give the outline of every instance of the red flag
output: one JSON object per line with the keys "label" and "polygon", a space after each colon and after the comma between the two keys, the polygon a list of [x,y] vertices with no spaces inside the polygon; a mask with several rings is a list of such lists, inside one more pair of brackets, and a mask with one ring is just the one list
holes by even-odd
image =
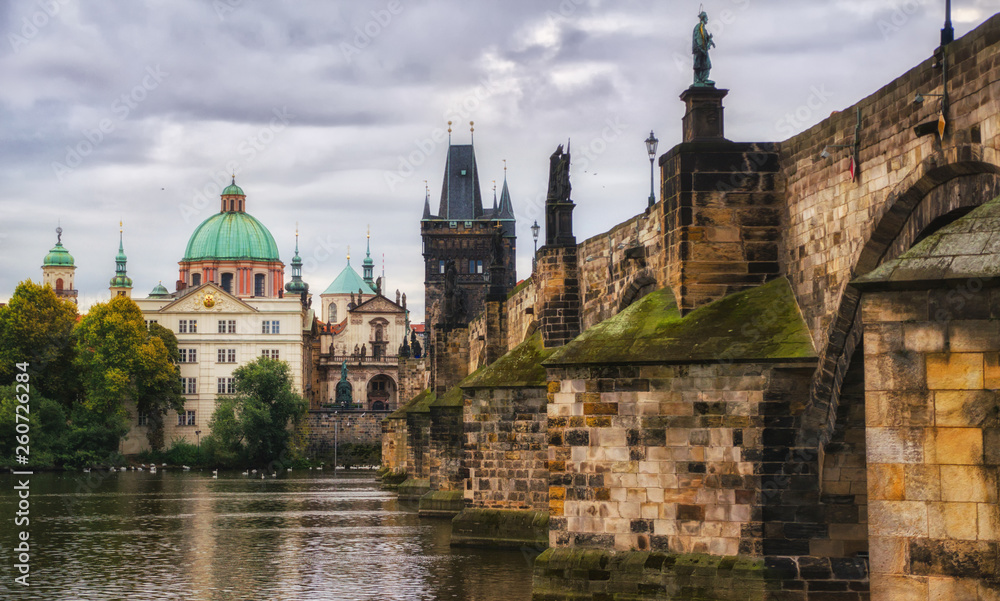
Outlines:
{"label": "red flag", "polygon": [[851,157],[850,158],[849,167],[849,171],[852,181],[855,179],[856,173],[856,167],[853,156]]}

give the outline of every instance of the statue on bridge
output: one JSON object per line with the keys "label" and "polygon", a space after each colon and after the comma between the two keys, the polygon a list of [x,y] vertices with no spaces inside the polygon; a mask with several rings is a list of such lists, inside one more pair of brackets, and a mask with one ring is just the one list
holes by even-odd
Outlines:
{"label": "statue on bridge", "polygon": [[699,14],[699,22],[694,29],[692,39],[692,52],[694,56],[694,82],[692,87],[714,87],[715,83],[708,78],[712,64],[709,55],[709,49],[715,46],[712,34],[707,31],[706,25],[708,21],[708,15],[702,10]]}
{"label": "statue on bridge", "polygon": [[336,384],[335,393],[335,403],[344,407],[350,406],[353,402],[352,386],[351,385],[347,378],[348,370],[346,361],[344,361],[341,370],[341,380]]}

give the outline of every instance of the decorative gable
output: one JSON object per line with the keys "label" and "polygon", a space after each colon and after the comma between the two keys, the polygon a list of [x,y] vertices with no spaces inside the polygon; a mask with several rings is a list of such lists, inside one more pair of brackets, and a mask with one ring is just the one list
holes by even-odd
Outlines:
{"label": "decorative gable", "polygon": [[160,312],[174,312],[193,313],[197,312],[212,313],[241,313],[258,312],[255,308],[226,292],[220,287],[213,283],[207,283],[160,309]]}
{"label": "decorative gable", "polygon": [[357,306],[351,311],[354,313],[403,313],[406,311],[399,305],[382,296],[377,296],[369,299]]}

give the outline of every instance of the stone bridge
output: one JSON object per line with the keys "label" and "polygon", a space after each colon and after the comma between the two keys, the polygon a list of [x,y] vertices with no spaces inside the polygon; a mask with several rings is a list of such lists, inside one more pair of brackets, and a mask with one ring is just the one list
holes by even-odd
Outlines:
{"label": "stone bridge", "polygon": [[383,423],[387,468],[408,473],[412,497],[425,493],[427,515],[460,512],[452,527],[455,544],[503,544],[545,550],[535,562],[536,599],[596,599],[619,593],[650,598],[791,599],[997,599],[1000,595],[1000,228],[1000,112],[1000,16],[996,16],[868,97],[785,142],[736,143],[724,138],[723,89],[685,90],[684,141],[660,157],[661,201],[635,217],[580,244],[539,248],[534,278],[465,327],[437,333],[436,345],[446,356],[430,390]]}

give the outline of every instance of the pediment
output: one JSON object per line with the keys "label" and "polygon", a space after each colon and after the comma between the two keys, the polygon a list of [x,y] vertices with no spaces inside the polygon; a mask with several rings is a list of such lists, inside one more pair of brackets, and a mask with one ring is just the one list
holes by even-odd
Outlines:
{"label": "pediment", "polygon": [[180,298],[161,308],[159,312],[210,313],[251,313],[258,310],[236,297],[226,292],[216,284],[209,282],[197,287]]}
{"label": "pediment", "polygon": [[354,308],[351,312],[368,313],[397,313],[404,312],[404,309],[399,305],[382,296],[377,296],[367,300]]}

